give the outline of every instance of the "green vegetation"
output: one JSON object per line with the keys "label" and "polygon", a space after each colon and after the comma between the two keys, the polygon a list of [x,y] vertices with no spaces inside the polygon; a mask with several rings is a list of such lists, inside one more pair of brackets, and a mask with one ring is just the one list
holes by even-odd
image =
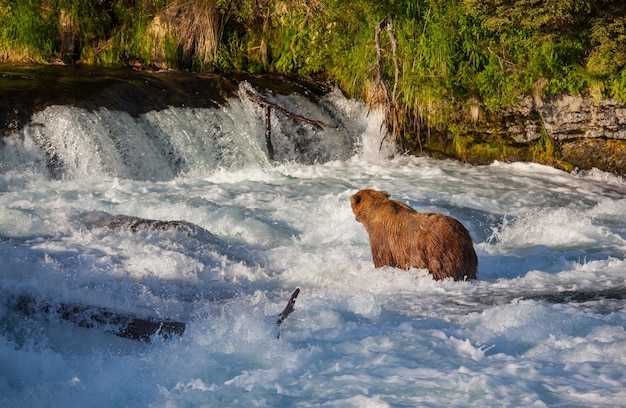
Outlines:
{"label": "green vegetation", "polygon": [[[596,98],[613,97],[626,103],[626,3],[622,0],[486,0],[73,0],[0,0],[0,61],[57,62],[77,62],[99,64],[125,64],[131,62],[162,68],[187,69],[202,72],[272,72],[333,81],[347,94],[386,108],[388,127],[399,141],[416,149],[435,132],[449,132],[453,123],[476,122],[515,104],[523,96],[533,95],[542,97],[564,93],[589,94]],[[452,149],[461,157],[470,155],[473,148],[495,156],[494,141],[482,141],[458,129],[453,132]],[[549,155],[554,149],[543,139],[542,156]]]}

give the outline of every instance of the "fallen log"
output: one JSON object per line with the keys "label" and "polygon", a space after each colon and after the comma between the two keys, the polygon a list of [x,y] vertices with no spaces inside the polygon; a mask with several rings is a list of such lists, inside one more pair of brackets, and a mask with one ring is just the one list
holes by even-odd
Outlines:
{"label": "fallen log", "polygon": [[308,118],[294,113],[287,110],[279,105],[271,102],[262,96],[251,91],[247,90],[246,94],[249,98],[251,100],[265,107],[269,107],[278,111],[287,116],[296,120],[304,122],[312,125],[319,130],[323,130],[324,128],[328,128],[333,129],[339,131],[339,127],[321,121]]}
{"label": "fallen log", "polygon": [[334,129],[338,131],[340,130],[338,127],[318,120],[307,118],[289,111],[279,105],[271,102],[262,96],[247,89],[246,94],[251,101],[255,102],[264,107],[265,125],[265,137],[269,160],[274,160],[274,150],[271,138],[271,108],[293,119],[313,125],[316,129],[321,130],[325,128]]}
{"label": "fallen log", "polygon": [[166,319],[143,318],[97,306],[90,306],[78,304],[56,303],[48,301],[38,300],[30,296],[24,295],[18,297],[13,309],[27,316],[44,315],[49,318],[55,316],[63,320],[68,321],[80,327],[91,328],[101,328],[120,337],[149,343],[154,336],[159,336],[165,339],[175,336],[182,336],[186,328],[185,323]]}

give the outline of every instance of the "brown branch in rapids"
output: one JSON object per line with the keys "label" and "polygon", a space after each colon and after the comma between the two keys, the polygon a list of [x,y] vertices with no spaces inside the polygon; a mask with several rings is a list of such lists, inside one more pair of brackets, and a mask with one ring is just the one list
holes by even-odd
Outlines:
{"label": "brown branch in rapids", "polygon": [[299,294],[300,290],[299,288],[296,288],[294,292],[292,294],[289,301],[284,309],[279,315],[277,322],[276,321],[277,326],[280,326],[285,319],[294,311],[296,298]]}

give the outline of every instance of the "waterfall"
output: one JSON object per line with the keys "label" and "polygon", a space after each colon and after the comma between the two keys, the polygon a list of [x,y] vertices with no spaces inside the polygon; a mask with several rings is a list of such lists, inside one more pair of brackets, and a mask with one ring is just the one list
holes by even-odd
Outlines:
{"label": "waterfall", "polygon": [[[54,178],[76,178],[103,175],[139,180],[167,180],[186,174],[206,174],[216,170],[271,166],[267,151],[264,108],[246,97],[246,92],[257,92],[246,82],[242,82],[237,96],[216,108],[170,107],[133,116],[126,112],[112,110],[102,107],[90,110],[69,105],[53,105],[33,114],[29,123],[22,129],[8,136],[0,147],[2,170],[30,165]],[[294,94],[286,96],[266,92],[263,96],[266,100],[300,116],[331,124],[339,129],[320,129],[310,124],[293,119],[275,110],[271,110],[271,136],[275,162],[294,162],[308,164],[348,159],[356,154],[376,154],[381,140],[381,116],[375,113],[369,114],[364,104],[347,99],[336,89],[314,102],[305,96]],[[368,144],[364,142],[364,134],[375,139]]]}

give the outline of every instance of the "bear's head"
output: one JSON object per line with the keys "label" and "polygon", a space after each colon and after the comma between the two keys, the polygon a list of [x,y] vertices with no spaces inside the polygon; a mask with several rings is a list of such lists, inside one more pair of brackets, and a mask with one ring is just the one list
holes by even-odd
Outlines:
{"label": "bear's head", "polygon": [[371,189],[365,189],[359,191],[350,197],[351,206],[357,221],[362,223],[366,218],[368,210],[376,207],[383,201],[388,200],[391,194],[385,191],[378,191]]}

